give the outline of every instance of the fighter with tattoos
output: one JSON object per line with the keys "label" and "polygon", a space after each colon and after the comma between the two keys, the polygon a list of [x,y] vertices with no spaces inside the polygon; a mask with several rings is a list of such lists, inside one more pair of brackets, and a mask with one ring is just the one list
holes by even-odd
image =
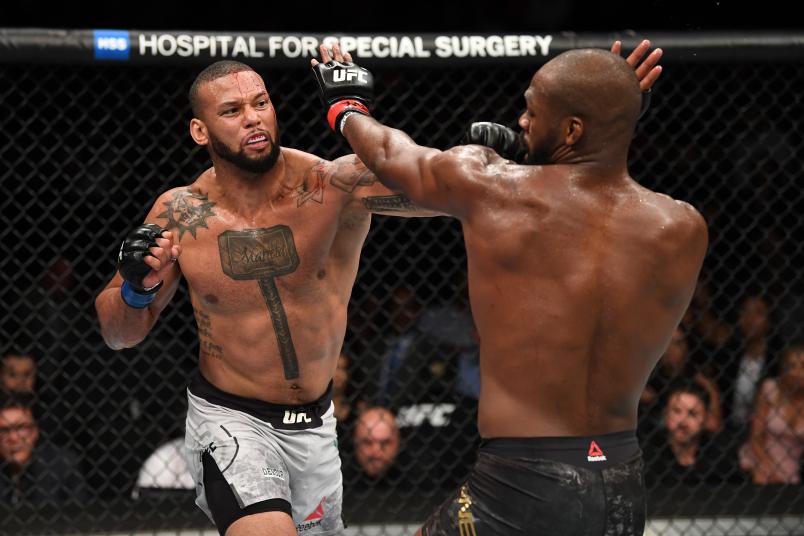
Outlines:
{"label": "fighter with tattoos", "polygon": [[187,280],[200,340],[199,371],[189,384],[186,439],[187,457],[197,485],[197,503],[215,523],[221,534],[296,534],[296,528],[308,534],[335,534],[341,530],[341,475],[331,397],[332,381],[346,330],[347,307],[372,212],[411,216],[435,215],[418,209],[408,199],[382,186],[356,156],[349,155],[330,162],[301,151],[280,146],[276,114],[262,78],[247,65],[223,60],[200,72],[189,92],[194,117],[189,130],[194,142],[207,147],[213,163],[192,185],[168,190],[157,198],[144,223],[130,232],[120,249],[118,272],[95,300],[104,340],[113,349],[129,348],[143,341],[174,294],[182,276]]}

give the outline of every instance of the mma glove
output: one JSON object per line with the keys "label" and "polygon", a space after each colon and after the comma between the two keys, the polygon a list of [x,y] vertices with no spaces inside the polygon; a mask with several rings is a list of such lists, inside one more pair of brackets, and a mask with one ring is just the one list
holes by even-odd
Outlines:
{"label": "mma glove", "polygon": [[333,130],[341,134],[345,118],[351,113],[355,113],[370,116],[369,107],[374,98],[373,75],[367,70],[358,66],[352,62],[333,61],[317,64],[313,69],[314,75],[318,84],[320,94],[326,110],[326,117],[329,127]]}
{"label": "mma glove", "polygon": [[118,257],[118,269],[124,281],[121,287],[121,297],[128,306],[139,309],[145,308],[152,302],[163,283],[161,281],[152,287],[144,288],[143,280],[153,269],[143,261],[145,256],[151,255],[149,248],[158,246],[156,239],[162,236],[164,229],[155,224],[144,224],[137,227],[126,237],[121,246]]}
{"label": "mma glove", "polygon": [[492,149],[505,159],[511,160],[517,162],[521,162],[527,152],[520,136],[512,129],[500,124],[488,122],[475,122],[470,125],[459,143],[463,145],[470,144],[482,145]]}

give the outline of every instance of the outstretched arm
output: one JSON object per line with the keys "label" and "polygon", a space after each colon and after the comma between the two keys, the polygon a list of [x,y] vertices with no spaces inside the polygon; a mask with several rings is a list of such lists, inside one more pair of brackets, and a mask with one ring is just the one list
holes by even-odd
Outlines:
{"label": "outstretched arm", "polygon": [[332,53],[324,46],[320,48],[322,64],[313,59],[312,64],[325,102],[328,106],[328,120],[332,128],[344,135],[361,161],[392,191],[404,193],[417,206],[460,217],[465,215],[469,205],[483,187],[488,165],[492,163],[506,163],[491,150],[476,146],[456,148],[446,151],[420,146],[402,131],[384,126],[368,115],[368,106],[373,96],[373,81],[370,73],[353,64],[349,55],[342,55],[336,43]]}

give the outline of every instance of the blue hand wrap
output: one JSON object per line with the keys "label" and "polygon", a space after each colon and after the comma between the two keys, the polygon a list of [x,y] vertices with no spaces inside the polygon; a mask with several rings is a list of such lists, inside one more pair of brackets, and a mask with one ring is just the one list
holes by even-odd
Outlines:
{"label": "blue hand wrap", "polygon": [[150,290],[147,294],[139,292],[132,288],[128,281],[124,281],[121,287],[121,296],[123,301],[130,307],[138,309],[142,309],[146,307],[155,299],[157,289],[163,284],[161,282]]}

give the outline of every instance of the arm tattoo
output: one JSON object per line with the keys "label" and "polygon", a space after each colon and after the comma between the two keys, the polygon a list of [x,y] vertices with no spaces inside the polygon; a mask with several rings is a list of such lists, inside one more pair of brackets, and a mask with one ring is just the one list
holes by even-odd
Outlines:
{"label": "arm tattoo", "polygon": [[378,180],[375,174],[367,168],[356,155],[349,162],[337,162],[335,170],[331,174],[330,182],[333,186],[349,193],[353,192],[356,187],[373,185]]}
{"label": "arm tattoo", "polygon": [[218,236],[219,251],[223,272],[234,280],[257,280],[259,285],[273,325],[283,366],[285,378],[289,380],[299,378],[299,366],[287,319],[274,278],[294,272],[299,267],[299,259],[291,229],[284,225],[277,225],[269,228],[249,229],[241,231],[226,231]]}
{"label": "arm tattoo", "polygon": [[399,194],[400,195],[376,196],[364,197],[363,202],[366,209],[372,212],[410,212],[419,210],[419,207],[412,202],[405,195]]}
{"label": "arm tattoo", "polygon": [[185,189],[173,192],[171,200],[164,203],[166,210],[156,217],[167,219],[166,230],[174,228],[178,229],[180,241],[185,232],[189,231],[193,238],[197,238],[196,233],[197,228],[207,228],[207,218],[215,216],[215,212],[211,209],[216,204],[209,201],[206,195]]}

